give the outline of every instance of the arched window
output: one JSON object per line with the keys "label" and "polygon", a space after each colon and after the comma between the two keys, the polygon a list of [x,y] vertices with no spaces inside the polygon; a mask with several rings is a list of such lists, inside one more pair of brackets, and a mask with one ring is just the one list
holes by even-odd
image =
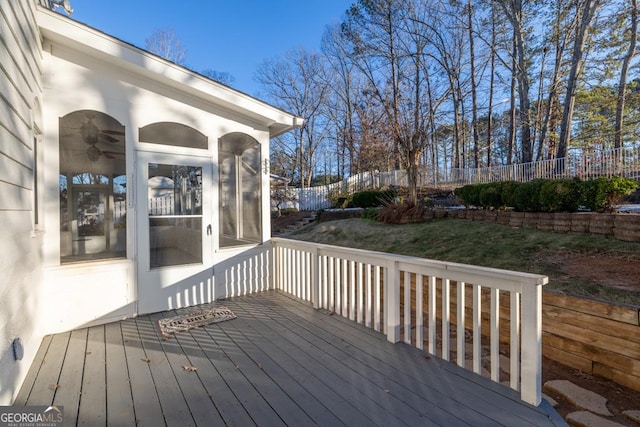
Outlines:
{"label": "arched window", "polygon": [[182,147],[204,149],[208,148],[208,137],[199,131],[183,124],[171,122],[158,122],[143,127],[139,129],[139,141],[149,143]]}
{"label": "arched window", "polygon": [[228,247],[261,242],[262,237],[261,214],[261,152],[259,143],[250,136],[240,133],[232,133],[221,138],[219,146],[219,158],[220,220],[220,247]]}
{"label": "arched window", "polygon": [[59,182],[60,204],[60,255],[62,263],[80,261],[122,257],[126,257],[126,181],[125,128],[117,120],[106,114],[91,110],[79,110],[71,113],[59,119],[59,163],[60,169]]}

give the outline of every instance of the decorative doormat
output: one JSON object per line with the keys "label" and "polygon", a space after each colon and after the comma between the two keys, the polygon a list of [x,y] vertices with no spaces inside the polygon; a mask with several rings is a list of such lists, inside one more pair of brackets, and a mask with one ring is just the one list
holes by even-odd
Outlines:
{"label": "decorative doormat", "polygon": [[220,307],[199,310],[187,314],[161,319],[157,321],[160,332],[163,336],[167,337],[172,333],[183,332],[194,328],[201,327],[211,324],[234,319],[237,317],[231,310],[226,307],[222,306]]}

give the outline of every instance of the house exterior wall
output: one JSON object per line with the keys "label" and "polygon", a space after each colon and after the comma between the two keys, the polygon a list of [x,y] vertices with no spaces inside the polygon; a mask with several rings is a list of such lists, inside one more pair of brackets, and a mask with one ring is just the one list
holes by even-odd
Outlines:
{"label": "house exterior wall", "polygon": [[[43,335],[40,321],[43,302],[41,298],[40,285],[42,276],[41,253],[42,229],[35,224],[36,218],[35,206],[36,186],[34,175],[36,150],[33,143],[38,137],[37,127],[42,126],[39,114],[42,91],[41,80],[41,60],[39,32],[35,20],[35,1],[3,0],[0,4],[0,143],[0,272],[0,372],[0,405],[10,404],[34,357]],[[24,347],[24,358],[18,362],[14,358],[12,342],[19,337]]]}

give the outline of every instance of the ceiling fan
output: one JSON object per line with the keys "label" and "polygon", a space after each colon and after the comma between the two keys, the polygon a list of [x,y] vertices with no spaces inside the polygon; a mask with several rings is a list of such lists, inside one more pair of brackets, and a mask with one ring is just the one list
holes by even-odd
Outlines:
{"label": "ceiling fan", "polygon": [[[86,157],[92,162],[96,162],[103,156],[108,159],[114,159],[116,155],[125,155],[121,152],[102,149],[99,145],[101,143],[117,144],[123,142],[116,136],[124,136],[124,132],[120,131],[105,129],[101,129],[93,122],[94,114],[86,114],[86,121],[78,128],[70,128],[75,133],[79,131],[80,140],[89,146],[86,149]],[[68,137],[73,134],[67,134],[62,136]]]}

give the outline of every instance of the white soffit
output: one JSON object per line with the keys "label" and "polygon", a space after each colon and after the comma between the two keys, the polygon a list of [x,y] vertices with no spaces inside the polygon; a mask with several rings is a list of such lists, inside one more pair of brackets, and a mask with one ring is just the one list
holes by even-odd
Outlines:
{"label": "white soffit", "polygon": [[303,125],[303,119],[236,90],[216,82],[137,47],[57,13],[38,6],[37,20],[42,36],[54,45],[59,44],[84,54],[104,60],[110,63],[141,75],[148,79],[152,79],[213,104],[241,115],[268,128],[271,138]]}

